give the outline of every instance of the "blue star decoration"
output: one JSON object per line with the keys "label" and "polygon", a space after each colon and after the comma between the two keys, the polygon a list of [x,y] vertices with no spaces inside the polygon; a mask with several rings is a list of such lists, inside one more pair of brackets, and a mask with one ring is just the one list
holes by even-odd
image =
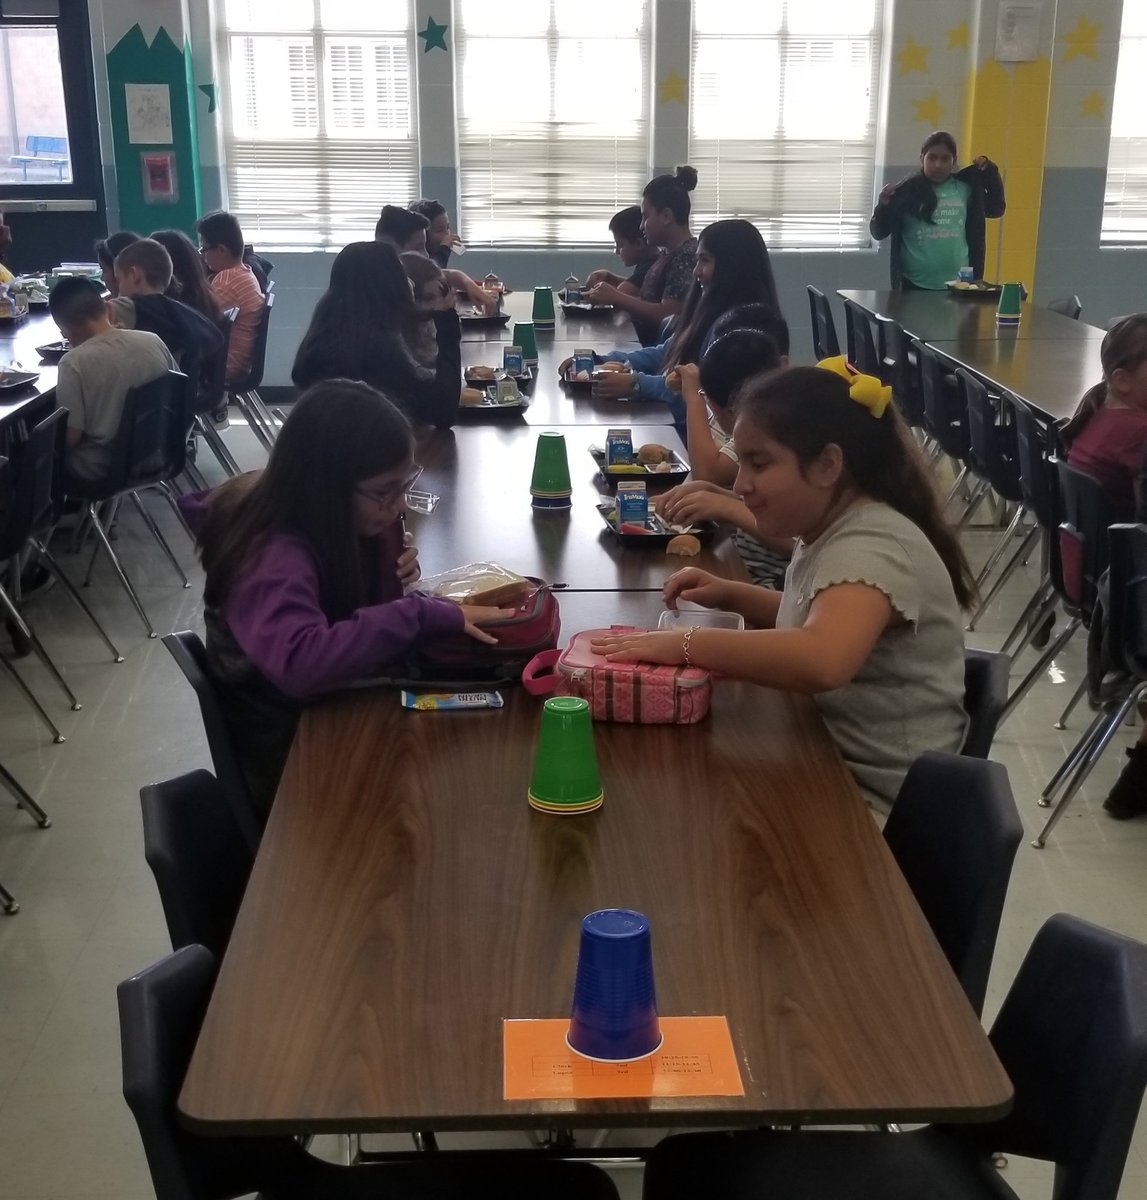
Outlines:
{"label": "blue star decoration", "polygon": [[424,53],[428,53],[431,49],[438,48],[447,51],[445,37],[448,28],[448,24],[438,24],[432,17],[428,17],[427,29],[418,32],[417,36],[425,40]]}

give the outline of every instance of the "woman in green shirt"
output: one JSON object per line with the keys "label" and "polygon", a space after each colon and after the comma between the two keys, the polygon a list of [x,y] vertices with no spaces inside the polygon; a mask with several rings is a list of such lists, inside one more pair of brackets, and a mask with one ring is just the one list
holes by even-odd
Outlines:
{"label": "woman in green shirt", "polygon": [[940,130],[929,135],[921,147],[921,170],[882,189],[869,225],[873,237],[880,241],[892,235],[891,278],[892,287],[942,291],[948,282],[957,278],[961,267],[971,266],[976,279],[983,278],[985,253],[985,218],[999,218],[1005,211],[1004,186],[997,166],[981,155],[969,166],[956,172],[957,147],[953,136]]}

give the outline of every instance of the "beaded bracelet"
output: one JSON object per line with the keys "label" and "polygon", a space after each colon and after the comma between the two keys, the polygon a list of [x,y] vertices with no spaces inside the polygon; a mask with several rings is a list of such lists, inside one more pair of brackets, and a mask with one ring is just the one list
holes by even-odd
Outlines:
{"label": "beaded bracelet", "polygon": [[691,641],[693,636],[698,630],[700,626],[691,626],[686,631],[684,635],[682,647],[683,651],[683,664],[687,667],[692,666],[691,655]]}

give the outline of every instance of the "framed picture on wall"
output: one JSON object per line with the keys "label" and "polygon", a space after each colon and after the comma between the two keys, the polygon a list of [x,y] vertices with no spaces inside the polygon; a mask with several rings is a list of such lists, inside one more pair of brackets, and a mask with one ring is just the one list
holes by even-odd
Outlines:
{"label": "framed picture on wall", "polygon": [[143,195],[144,203],[152,205],[171,205],[179,202],[178,185],[175,155],[171,152],[140,152]]}

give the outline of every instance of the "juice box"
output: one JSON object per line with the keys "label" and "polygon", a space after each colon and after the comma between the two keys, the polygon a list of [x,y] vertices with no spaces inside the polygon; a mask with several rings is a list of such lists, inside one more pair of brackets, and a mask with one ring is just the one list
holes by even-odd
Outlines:
{"label": "juice box", "polygon": [[522,347],[511,345],[504,348],[503,357],[503,368],[508,374],[521,376],[524,372],[524,360]]}
{"label": "juice box", "polygon": [[571,373],[575,376],[584,371],[591,373],[594,369],[595,365],[594,355],[592,349],[584,348],[574,349],[573,361]]}
{"label": "juice box", "polygon": [[500,405],[518,404],[521,398],[521,394],[516,383],[513,378],[504,378],[497,381],[496,392],[496,402]]}
{"label": "juice box", "polygon": [[647,526],[649,515],[649,505],[645,480],[625,480],[618,483],[617,491],[617,516],[618,524],[633,524],[643,528]]}
{"label": "juice box", "polygon": [[634,452],[631,430],[627,428],[615,428],[607,430],[605,453],[605,462],[607,467],[632,464],[634,460]]}

